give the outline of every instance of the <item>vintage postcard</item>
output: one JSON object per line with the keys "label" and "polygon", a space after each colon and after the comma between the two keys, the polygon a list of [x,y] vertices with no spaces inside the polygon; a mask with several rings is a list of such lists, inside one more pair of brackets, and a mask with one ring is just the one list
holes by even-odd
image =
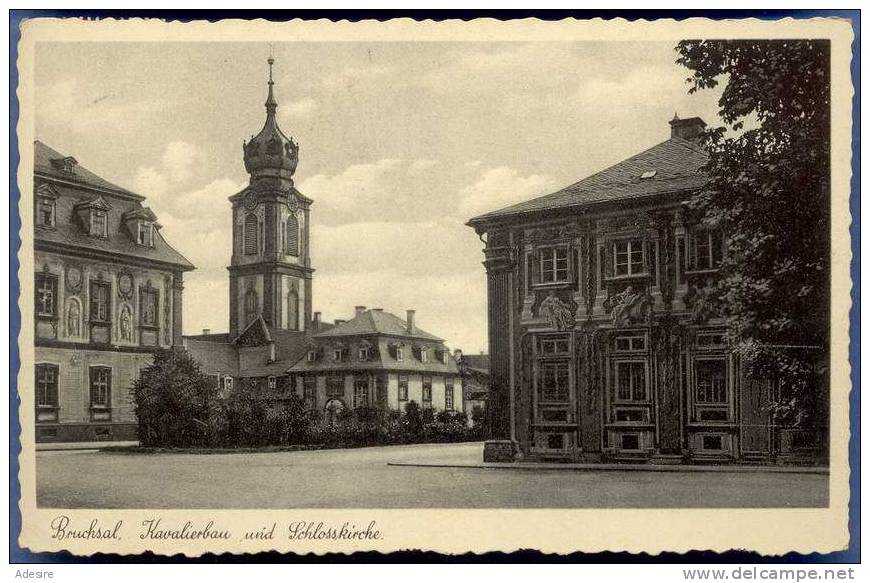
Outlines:
{"label": "vintage postcard", "polygon": [[33,18],[23,22],[17,51],[20,332],[20,546],[33,552],[177,554],[426,550],[449,554],[530,549],[550,553],[617,551],[652,553],[742,549],[767,555],[838,551],[849,545],[849,399],[850,217],[853,28],[844,19],[628,20],[263,21],[167,22],[156,19]]}

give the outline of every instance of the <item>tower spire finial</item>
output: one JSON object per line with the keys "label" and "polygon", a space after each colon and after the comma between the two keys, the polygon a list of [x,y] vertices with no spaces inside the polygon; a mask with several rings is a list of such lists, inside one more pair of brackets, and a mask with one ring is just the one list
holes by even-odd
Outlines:
{"label": "tower spire finial", "polygon": [[267,114],[274,114],[277,106],[273,93],[273,87],[274,83],[273,78],[273,69],[274,59],[272,55],[271,44],[270,45],[270,54],[267,61],[269,67],[268,96],[265,105],[267,110]]}

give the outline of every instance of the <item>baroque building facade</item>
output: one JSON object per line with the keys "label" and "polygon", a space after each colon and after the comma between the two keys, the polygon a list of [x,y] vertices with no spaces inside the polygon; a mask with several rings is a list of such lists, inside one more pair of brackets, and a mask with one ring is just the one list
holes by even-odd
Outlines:
{"label": "baroque building facade", "polygon": [[683,202],[706,183],[701,170],[707,157],[696,141],[706,125],[700,118],[673,118],[670,139],[557,192],[471,219],[469,223],[485,241],[491,366],[490,419],[495,437],[512,440],[525,458],[583,461],[732,462],[769,462],[781,453],[769,410],[776,389],[771,381],[749,379],[726,339],[724,321],[712,315],[697,294],[717,272],[724,253],[723,233],[692,218]]}
{"label": "baroque building facade", "polygon": [[135,439],[137,425],[129,392],[141,368],[150,364],[155,351],[181,345],[183,273],[194,267],[165,241],[155,215],[144,203],[146,198],[110,183],[81,166],[73,157],[61,154],[38,140],[34,143],[35,389],[36,441],[63,441]]}
{"label": "baroque building facade", "polygon": [[350,320],[337,320],[334,324],[321,321],[320,314],[313,311],[313,269],[310,258],[310,209],[314,201],[297,190],[293,179],[299,159],[299,144],[278,126],[272,67],[275,62],[270,57],[265,122],[259,133],[243,143],[242,154],[250,184],[229,198],[232,216],[232,254],[229,267],[229,332],[214,334],[209,331],[184,337],[184,347],[225,392],[237,389],[249,391],[260,398],[278,401],[294,393],[312,408],[331,416],[363,405],[399,409],[410,399],[425,407],[463,411],[462,385],[455,362],[447,355],[443,340],[415,326],[412,309],[405,320],[379,309],[358,308]]}

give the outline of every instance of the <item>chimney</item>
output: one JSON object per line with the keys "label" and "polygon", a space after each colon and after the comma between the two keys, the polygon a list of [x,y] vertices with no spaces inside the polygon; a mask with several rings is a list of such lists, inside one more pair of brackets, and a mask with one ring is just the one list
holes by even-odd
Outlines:
{"label": "chimney", "polygon": [[202,334],[204,335],[208,335],[211,333],[211,329],[207,328],[203,328],[202,330]]}
{"label": "chimney", "polygon": [[366,306],[365,306],[357,305],[359,306],[355,306],[355,317],[359,316],[360,315],[366,311]]}
{"label": "chimney", "polygon": [[318,311],[313,313],[313,326],[314,330],[319,330],[321,326],[321,312]]}
{"label": "chimney", "polygon": [[679,138],[690,141],[696,141],[704,131],[706,124],[700,117],[696,117],[681,119],[675,114],[674,118],[669,123],[671,130],[671,138]]}
{"label": "chimney", "polygon": [[407,319],[406,317],[407,325],[407,333],[412,334],[414,330],[415,325],[414,327],[415,310],[407,310]]}

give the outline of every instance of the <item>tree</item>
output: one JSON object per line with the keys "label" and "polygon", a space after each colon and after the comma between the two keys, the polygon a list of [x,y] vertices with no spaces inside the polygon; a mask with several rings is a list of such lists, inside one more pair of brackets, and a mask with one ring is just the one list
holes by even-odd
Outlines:
{"label": "tree", "polygon": [[164,350],[156,353],[152,364],[143,369],[133,386],[134,411],[138,419],[140,443],[145,446],[175,447],[211,445],[219,430],[214,425],[219,387],[200,370],[197,364],[185,350]]}
{"label": "tree", "polygon": [[730,336],[749,366],[750,374],[778,379],[783,390],[779,406],[793,424],[821,414],[819,370],[826,371],[829,317],[830,227],[830,43],[823,40],[755,40],[749,41],[689,40],[677,44],[678,62],[691,70],[689,93],[724,85],[719,103],[722,126],[709,128],[703,138],[710,159],[705,168],[710,183],[688,204],[708,223],[722,229],[728,246],[717,280],[700,292],[706,304],[727,321]]}

